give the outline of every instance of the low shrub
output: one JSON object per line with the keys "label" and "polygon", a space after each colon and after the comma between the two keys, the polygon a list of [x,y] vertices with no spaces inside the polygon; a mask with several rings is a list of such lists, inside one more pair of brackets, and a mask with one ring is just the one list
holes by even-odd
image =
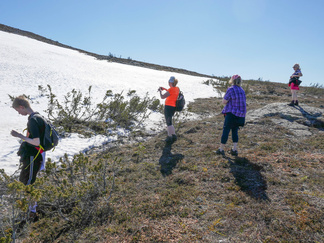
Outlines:
{"label": "low shrub", "polygon": [[20,231],[23,226],[28,220],[28,206],[36,201],[38,205],[37,210],[43,219],[38,222],[39,226],[33,232],[34,236],[39,240],[45,242],[51,242],[63,234],[71,229],[75,229],[79,227],[86,227],[90,225],[100,225],[108,221],[113,213],[112,205],[108,204],[113,192],[115,183],[115,169],[120,160],[117,158],[113,159],[109,153],[98,161],[94,162],[84,155],[80,153],[71,159],[66,155],[60,159],[60,166],[50,160],[47,161],[45,175],[42,177],[38,178],[35,184],[26,186],[3,173],[1,175],[1,181],[6,181],[7,192],[10,196],[5,203],[0,205],[1,210],[7,209],[5,213],[1,215],[0,219],[2,231],[0,232],[1,242],[6,242],[5,239],[9,237],[14,240],[26,232]]}
{"label": "low shrub", "polygon": [[117,126],[128,129],[132,129],[137,124],[142,124],[152,111],[160,111],[161,107],[160,100],[148,97],[148,93],[144,98],[139,97],[134,90],[129,91],[126,99],[123,95],[123,92],[114,94],[111,90],[106,91],[105,95],[100,103],[93,104],[93,99],[91,91],[92,87],[88,87],[88,93],[85,95],[80,91],[74,89],[66,94],[63,101],[58,100],[56,95],[53,93],[50,85],[48,85],[46,89],[40,86],[39,89],[43,94],[45,89],[47,91],[46,96],[48,100],[48,107],[46,112],[52,123],[66,132],[75,132],[84,133],[90,129],[94,133],[100,133],[104,134],[108,128],[112,128]]}

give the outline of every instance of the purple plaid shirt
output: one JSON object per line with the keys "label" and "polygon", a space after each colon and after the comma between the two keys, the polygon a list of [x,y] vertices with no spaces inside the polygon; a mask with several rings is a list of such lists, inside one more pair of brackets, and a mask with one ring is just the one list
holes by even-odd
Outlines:
{"label": "purple plaid shirt", "polygon": [[296,75],[301,74],[301,71],[302,70],[298,69],[291,75]]}
{"label": "purple plaid shirt", "polygon": [[224,97],[224,99],[228,101],[226,105],[222,111],[223,114],[230,112],[236,116],[241,117],[245,117],[246,111],[246,98],[244,90],[239,86],[234,85],[230,87],[229,87]]}

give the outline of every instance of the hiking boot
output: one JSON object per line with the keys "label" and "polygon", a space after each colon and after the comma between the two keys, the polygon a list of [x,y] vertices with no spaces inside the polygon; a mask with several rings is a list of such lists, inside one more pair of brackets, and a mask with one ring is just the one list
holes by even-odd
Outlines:
{"label": "hiking boot", "polygon": [[238,156],[238,151],[236,150],[231,149],[230,154],[234,156]]}
{"label": "hiking boot", "polygon": [[217,150],[214,152],[218,155],[222,155],[225,156],[225,151],[223,150],[217,149],[219,150]]}
{"label": "hiking boot", "polygon": [[294,104],[294,101],[290,101],[292,102],[287,105],[290,106],[294,106],[295,102]]}
{"label": "hiking boot", "polygon": [[28,219],[28,221],[33,222],[39,221],[38,220],[38,216],[36,212],[29,212]]}
{"label": "hiking boot", "polygon": [[295,103],[296,106],[299,106],[298,100],[296,100]]}
{"label": "hiking boot", "polygon": [[170,143],[173,142],[173,137],[172,136],[168,136],[165,140],[166,143]]}
{"label": "hiking boot", "polygon": [[172,142],[173,142],[177,141],[177,137],[174,133],[172,136]]}

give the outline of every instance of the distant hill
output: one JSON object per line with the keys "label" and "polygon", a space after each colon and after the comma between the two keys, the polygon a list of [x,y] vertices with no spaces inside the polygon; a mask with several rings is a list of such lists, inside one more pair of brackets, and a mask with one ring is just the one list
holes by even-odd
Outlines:
{"label": "distant hill", "polygon": [[78,51],[94,57],[100,60],[105,60],[118,63],[142,67],[157,70],[175,72],[195,76],[204,77],[208,77],[212,78],[213,76],[202,74],[196,72],[190,71],[183,69],[165,66],[138,61],[130,59],[120,58],[110,55],[101,55],[83,50],[66,45],[61,43],[33,33],[28,31],[21,30],[16,28],[0,24],[0,31],[4,31],[6,32],[28,37],[39,41],[58,46]]}

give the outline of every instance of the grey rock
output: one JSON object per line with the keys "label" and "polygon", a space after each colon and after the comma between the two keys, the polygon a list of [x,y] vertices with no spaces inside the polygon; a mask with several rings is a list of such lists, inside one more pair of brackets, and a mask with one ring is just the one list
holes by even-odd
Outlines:
{"label": "grey rock", "polygon": [[283,119],[276,119],[274,118],[270,120],[277,125],[279,125],[287,128],[295,135],[299,137],[304,136],[311,136],[312,134],[312,132],[310,132],[308,127],[304,125],[299,124],[295,122],[291,122],[287,120]]}
{"label": "grey rock", "polygon": [[246,117],[246,123],[253,123],[258,122],[261,118],[268,117],[273,117],[271,120],[274,124],[282,126],[290,130],[296,137],[312,136],[312,131],[309,127],[314,127],[320,130],[324,130],[324,119],[323,115],[324,113],[324,109],[320,108],[313,107],[306,105],[302,104],[299,106],[289,106],[285,103],[273,103],[265,106],[261,108],[254,110],[248,111]]}

